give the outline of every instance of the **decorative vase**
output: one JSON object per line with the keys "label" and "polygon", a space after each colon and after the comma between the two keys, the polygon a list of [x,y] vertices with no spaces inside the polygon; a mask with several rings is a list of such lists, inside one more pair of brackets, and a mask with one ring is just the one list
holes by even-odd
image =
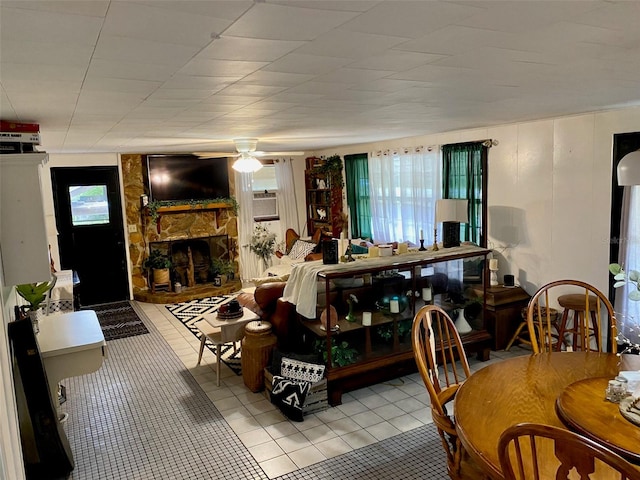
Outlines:
{"label": "decorative vase", "polygon": [[471,332],[472,328],[466,319],[464,315],[464,308],[458,309],[458,313],[457,317],[455,321],[455,326],[457,331],[461,335]]}
{"label": "decorative vase", "polygon": [[351,302],[348,302],[349,306],[349,310],[347,315],[345,319],[350,322],[355,322],[356,320],[356,318],[353,311],[353,302],[349,301]]}
{"label": "decorative vase", "polygon": [[44,313],[42,308],[38,308],[37,310],[30,310],[28,311],[28,315],[31,321],[33,328],[34,333],[39,333],[39,323],[40,319],[44,316]]}

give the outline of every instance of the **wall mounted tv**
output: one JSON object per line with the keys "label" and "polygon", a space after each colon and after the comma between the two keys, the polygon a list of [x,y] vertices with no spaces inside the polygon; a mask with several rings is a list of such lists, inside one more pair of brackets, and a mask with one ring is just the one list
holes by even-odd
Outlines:
{"label": "wall mounted tv", "polygon": [[187,154],[178,154],[174,155],[146,155],[145,181],[151,201],[178,201],[199,200],[230,197],[229,188],[228,163],[227,158],[200,158],[196,156]]}

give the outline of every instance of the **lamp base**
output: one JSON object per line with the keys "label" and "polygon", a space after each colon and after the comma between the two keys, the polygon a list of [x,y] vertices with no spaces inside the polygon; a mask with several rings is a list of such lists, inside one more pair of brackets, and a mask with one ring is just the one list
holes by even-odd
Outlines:
{"label": "lamp base", "polygon": [[456,247],[460,246],[460,222],[443,222],[443,247],[446,248]]}

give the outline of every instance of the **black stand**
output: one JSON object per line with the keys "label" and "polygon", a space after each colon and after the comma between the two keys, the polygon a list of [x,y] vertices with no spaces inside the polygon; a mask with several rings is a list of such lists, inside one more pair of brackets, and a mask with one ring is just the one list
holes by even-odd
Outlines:
{"label": "black stand", "polygon": [[426,248],[424,246],[424,239],[420,239],[420,248],[417,250],[422,251],[426,251]]}

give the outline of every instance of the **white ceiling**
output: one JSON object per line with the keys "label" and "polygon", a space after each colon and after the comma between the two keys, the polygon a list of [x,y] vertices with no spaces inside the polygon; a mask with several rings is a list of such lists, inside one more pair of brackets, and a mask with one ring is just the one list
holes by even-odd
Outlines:
{"label": "white ceiling", "polygon": [[636,105],[640,105],[640,1],[585,1],[285,0],[192,0],[43,0],[0,1],[0,119],[40,123],[43,149],[49,152],[141,152],[234,151],[233,138],[258,137],[258,150],[309,150]]}

